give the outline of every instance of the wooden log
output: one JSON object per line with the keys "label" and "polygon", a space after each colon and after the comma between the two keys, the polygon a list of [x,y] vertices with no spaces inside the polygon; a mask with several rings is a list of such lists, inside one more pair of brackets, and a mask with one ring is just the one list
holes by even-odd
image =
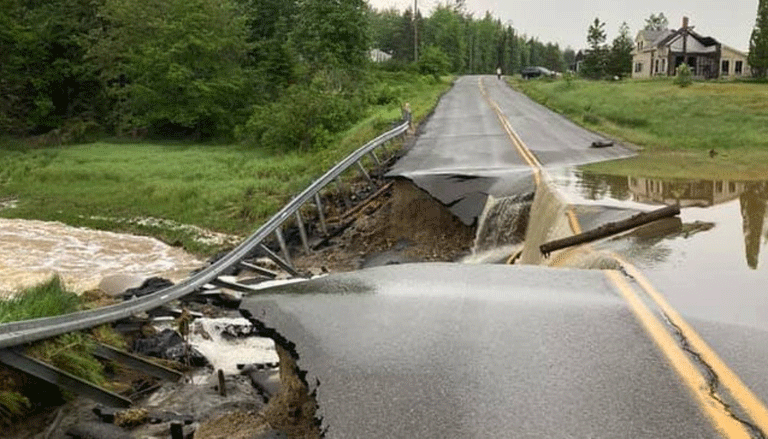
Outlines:
{"label": "wooden log", "polygon": [[642,212],[631,217],[625,220],[608,223],[595,229],[587,231],[583,233],[569,237],[548,242],[540,245],[540,250],[543,255],[548,256],[551,252],[565,248],[593,241],[625,231],[660,219],[677,215],[681,212],[679,206],[667,206],[663,208],[648,212]]}

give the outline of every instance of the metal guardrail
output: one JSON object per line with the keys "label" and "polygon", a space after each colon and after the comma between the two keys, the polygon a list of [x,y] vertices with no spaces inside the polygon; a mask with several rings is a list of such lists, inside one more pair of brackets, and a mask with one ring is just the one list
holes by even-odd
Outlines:
{"label": "metal guardrail", "polygon": [[338,163],[303,191],[251,235],[225,256],[194,275],[175,285],[148,295],[106,307],[52,317],[13,322],[0,325],[0,349],[41,340],[69,332],[83,330],[129,317],[149,310],[192,293],[215,280],[223,272],[243,259],[272,233],[278,233],[282,224],[298,213],[302,205],[316,197],[320,191],[350,167],[360,162],[363,157],[370,154],[378,161],[372,151],[406,132],[410,124],[410,115],[407,115],[403,123],[369,142]]}

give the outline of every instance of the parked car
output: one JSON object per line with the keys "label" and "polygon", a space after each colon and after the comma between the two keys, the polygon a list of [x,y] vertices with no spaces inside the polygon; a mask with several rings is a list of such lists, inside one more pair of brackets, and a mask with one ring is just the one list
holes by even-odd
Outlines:
{"label": "parked car", "polygon": [[531,67],[526,67],[522,69],[521,73],[523,78],[526,79],[536,78],[542,76],[550,77],[554,77],[555,73],[548,69],[543,67],[537,66],[529,66]]}

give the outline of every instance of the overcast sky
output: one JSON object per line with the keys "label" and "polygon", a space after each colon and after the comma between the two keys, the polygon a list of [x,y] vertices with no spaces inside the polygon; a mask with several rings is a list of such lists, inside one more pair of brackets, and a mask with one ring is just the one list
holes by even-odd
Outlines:
{"label": "overcast sky", "polygon": [[[586,34],[590,23],[598,16],[605,23],[609,42],[614,38],[622,21],[628,22],[633,37],[644,24],[644,20],[652,13],[663,12],[670,22],[670,28],[680,28],[683,16],[688,16],[697,33],[713,37],[722,43],[744,51],[748,49],[750,35],[755,22],[758,0],[608,0],[596,1],[572,0],[466,0],[467,8],[476,17],[482,17],[486,11],[523,33],[536,37],[543,42],[557,42],[563,48],[569,46],[577,50],[586,46]],[[413,6],[415,0],[367,0],[371,5],[379,9],[391,7],[402,9]],[[418,0],[419,10],[425,15],[430,15],[439,0]]]}

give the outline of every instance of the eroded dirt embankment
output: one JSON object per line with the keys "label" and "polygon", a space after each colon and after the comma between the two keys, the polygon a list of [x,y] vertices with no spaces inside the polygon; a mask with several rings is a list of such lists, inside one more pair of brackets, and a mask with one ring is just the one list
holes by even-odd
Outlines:
{"label": "eroded dirt embankment", "polygon": [[349,271],[370,266],[413,262],[455,261],[470,254],[476,228],[465,225],[444,206],[429,195],[406,180],[397,179],[389,190],[372,201],[351,218],[355,220],[339,235],[311,254],[302,254],[294,258],[297,266],[308,271],[313,271],[319,268],[330,272]]}

